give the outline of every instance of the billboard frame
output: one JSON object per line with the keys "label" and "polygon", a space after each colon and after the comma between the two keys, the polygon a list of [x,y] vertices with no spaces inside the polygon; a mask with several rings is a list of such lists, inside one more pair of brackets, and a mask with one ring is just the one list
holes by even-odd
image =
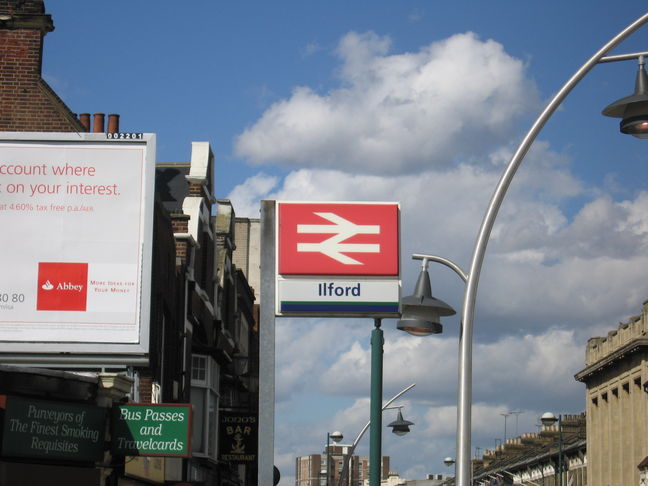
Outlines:
{"label": "billboard frame", "polygon": [[54,365],[62,367],[107,366],[113,367],[140,366],[148,364],[150,331],[151,282],[153,243],[153,218],[155,190],[155,165],[156,159],[155,134],[145,133],[112,134],[102,133],[15,132],[0,132],[0,144],[13,143],[17,144],[52,145],[97,145],[109,147],[126,147],[135,145],[142,147],[143,153],[142,181],[140,202],[141,240],[137,261],[139,270],[137,281],[139,293],[136,297],[138,305],[136,310],[137,342],[67,342],[20,340],[3,341],[0,332],[0,359],[5,363],[19,363],[25,365]]}

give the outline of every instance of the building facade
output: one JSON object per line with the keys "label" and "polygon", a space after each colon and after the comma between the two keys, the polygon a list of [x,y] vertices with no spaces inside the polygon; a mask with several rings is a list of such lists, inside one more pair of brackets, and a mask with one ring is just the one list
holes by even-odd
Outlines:
{"label": "building facade", "polygon": [[628,486],[640,484],[640,465],[648,455],[648,302],[644,302],[640,314],[622,323],[605,337],[593,337],[588,342],[586,352],[586,367],[575,376],[577,380],[586,383],[587,436],[589,467],[588,486],[604,486],[611,485]]}
{"label": "building facade", "polygon": [[[23,404],[35,399],[53,409],[92,410],[100,406],[106,416],[115,405],[134,402],[146,404],[192,404],[194,421],[190,457],[112,457],[109,451],[94,462],[86,456],[69,456],[63,461],[19,456],[9,448],[0,451],[0,476],[7,478],[26,477],[29,484],[42,484],[38,477],[52,479],[51,484],[125,486],[156,483],[243,486],[256,484],[256,418],[258,414],[258,320],[254,294],[243,273],[232,263],[235,235],[234,214],[230,204],[217,204],[213,193],[214,156],[208,142],[193,142],[189,162],[157,163],[153,217],[151,293],[147,364],[128,365],[113,361],[109,363],[79,363],[63,371],[52,366],[38,370],[36,363],[0,364],[0,407],[5,408],[7,403]],[[113,134],[119,131],[119,115],[74,114],[41,77],[44,37],[55,28],[42,0],[0,0],[0,132],[87,132]]]}
{"label": "building facade", "polygon": [[[349,456],[351,445],[330,445],[328,456],[325,451],[321,454],[296,457],[295,486],[321,486],[327,484],[327,470],[328,472],[328,484],[332,486],[342,483],[346,486],[362,486],[369,483],[369,458],[364,456]],[[381,481],[386,481],[390,474],[389,468],[390,462],[389,456],[381,456]],[[345,463],[351,459],[350,475],[346,475],[346,480],[341,480]],[[329,461],[327,466],[327,455]]]}
{"label": "building facade", "polygon": [[[554,486],[562,485],[587,486],[587,451],[585,414],[578,415],[563,415],[560,423],[549,426],[543,425],[539,433],[530,433],[511,439],[492,450],[486,450],[481,458],[473,460],[473,474],[474,484],[481,486],[505,485],[503,484]],[[562,465],[562,483],[560,476],[560,465]]]}

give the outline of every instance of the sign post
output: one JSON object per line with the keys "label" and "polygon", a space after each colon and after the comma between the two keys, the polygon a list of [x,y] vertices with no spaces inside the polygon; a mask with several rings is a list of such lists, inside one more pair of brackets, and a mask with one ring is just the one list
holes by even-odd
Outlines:
{"label": "sign post", "polygon": [[[263,201],[261,208],[261,297],[260,330],[260,397],[258,471],[259,484],[271,484],[272,464],[274,453],[274,332],[276,316],[329,317],[369,317],[374,319],[376,328],[372,336],[372,408],[381,408],[382,394],[382,332],[380,328],[381,317],[399,317],[400,287],[400,209],[398,203],[381,202],[285,202]],[[377,452],[372,449],[372,457],[377,454],[379,468],[380,458],[380,436],[375,437],[375,430],[380,430],[382,418],[379,412],[376,419],[372,414],[372,444],[377,443]]]}

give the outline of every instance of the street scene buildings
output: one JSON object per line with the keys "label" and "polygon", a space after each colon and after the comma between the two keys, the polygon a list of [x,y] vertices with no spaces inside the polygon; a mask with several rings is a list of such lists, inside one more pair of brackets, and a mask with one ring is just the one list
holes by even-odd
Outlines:
{"label": "street scene buildings", "polygon": [[[14,353],[11,346],[5,347],[0,358],[0,390],[5,426],[0,469],[3,484],[133,485],[154,484],[256,485],[256,418],[258,414],[258,347],[257,302],[245,275],[234,263],[236,218],[229,200],[217,201],[214,195],[214,157],[208,142],[194,142],[187,150],[187,162],[155,163],[154,197],[145,202],[151,210],[151,271],[144,275],[151,302],[143,302],[151,321],[142,324],[145,334],[138,338],[150,344],[142,355],[95,352],[91,358],[83,353]],[[116,139],[119,132],[119,114],[74,114],[41,76],[44,38],[55,26],[42,1],[1,0],[0,5],[0,131],[5,132],[4,141],[19,141],[22,133],[31,133],[31,139],[46,141],[38,133],[94,134],[94,144]],[[150,424],[139,428],[152,434],[149,444],[160,443],[164,449],[145,457],[103,446],[116,442],[116,417],[103,419],[125,403],[135,403],[143,409],[122,408],[121,417],[143,417]],[[115,245],[120,244],[119,231],[128,232],[127,215],[95,204],[77,208],[95,214],[96,221],[116,232]],[[155,417],[184,420],[191,413],[193,430],[181,430],[162,442],[164,422],[152,422]],[[92,291],[110,294],[133,293],[124,283],[91,279]],[[84,186],[116,197],[127,190],[125,181],[117,190],[117,186]],[[240,236],[239,260],[251,260],[247,248],[252,244]],[[3,161],[14,175],[30,175],[23,170],[27,165]],[[41,237],[37,226],[20,237],[41,240],[47,246],[47,233]],[[55,417],[69,417],[80,422],[78,428],[68,428]],[[18,294],[4,306],[10,311],[25,298]],[[38,205],[19,203],[25,213],[42,209]],[[84,169],[84,175],[98,177],[100,166]],[[42,176],[50,166],[33,164],[40,170]],[[97,423],[83,423],[90,416],[97,416]],[[135,439],[123,439],[122,444],[137,444]],[[91,295],[83,305],[95,305]],[[27,337],[27,341],[39,340],[38,334]],[[169,404],[162,412],[154,405]],[[52,234],[52,245],[61,236]],[[89,263],[90,273],[98,266]],[[60,306],[58,301],[43,305]]]}
{"label": "street scene buildings", "polygon": [[[259,219],[237,216],[233,202],[216,195],[214,150],[210,143],[198,139],[187,146],[184,160],[162,161],[157,159],[155,127],[140,127],[125,133],[120,127],[129,114],[74,112],[42,76],[43,46],[56,25],[43,0],[0,0],[0,210],[3,222],[0,306],[3,331],[0,348],[0,485],[139,486],[147,485],[250,486],[259,484],[260,452],[259,439],[260,398],[261,273],[262,227]],[[635,315],[600,337],[591,337],[586,346],[584,363],[574,380],[585,385],[585,410],[567,415],[556,409],[541,417],[537,432],[511,438],[471,459],[470,484],[482,486],[645,486],[648,482],[648,300]],[[294,486],[370,485],[370,457],[355,455],[347,445],[330,445],[321,453],[305,451],[294,459]],[[282,283],[302,299],[285,299],[280,310],[295,317],[323,303],[303,297],[303,268],[293,255],[282,262],[291,267]],[[379,481],[382,486],[428,486],[455,483],[454,473],[410,479],[400,478],[389,455],[380,455]],[[397,236],[393,238],[389,291],[366,305],[395,317],[399,309],[400,274]],[[361,283],[340,286],[329,280],[316,283],[319,297],[360,296]],[[338,266],[354,260],[343,252],[329,251]],[[392,204],[393,228],[399,228],[398,204]],[[353,312],[359,304],[347,302],[341,314]],[[274,469],[274,484],[286,484],[278,469]],[[341,223],[328,213],[329,223]],[[374,284],[381,272],[368,279]],[[376,229],[366,224],[367,235]]]}

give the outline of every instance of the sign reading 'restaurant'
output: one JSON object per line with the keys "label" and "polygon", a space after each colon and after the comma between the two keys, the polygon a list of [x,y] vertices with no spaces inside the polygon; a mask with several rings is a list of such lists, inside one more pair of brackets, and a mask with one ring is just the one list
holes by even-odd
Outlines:
{"label": "sign reading 'restaurant'", "polygon": [[399,205],[394,203],[308,202],[277,202],[277,315],[330,316],[353,316],[393,317],[398,315],[398,305],[400,293],[399,218]]}

